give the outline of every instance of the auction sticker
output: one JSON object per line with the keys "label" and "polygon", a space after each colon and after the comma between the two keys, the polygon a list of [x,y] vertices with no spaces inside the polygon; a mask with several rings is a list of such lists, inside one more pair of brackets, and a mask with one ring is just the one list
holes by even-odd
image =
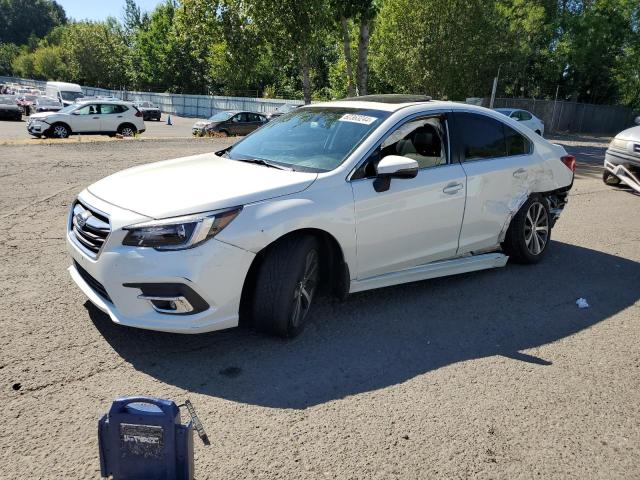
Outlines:
{"label": "auction sticker", "polygon": [[369,125],[376,121],[377,119],[376,117],[354,114],[345,114],[338,120],[342,121],[362,124]]}

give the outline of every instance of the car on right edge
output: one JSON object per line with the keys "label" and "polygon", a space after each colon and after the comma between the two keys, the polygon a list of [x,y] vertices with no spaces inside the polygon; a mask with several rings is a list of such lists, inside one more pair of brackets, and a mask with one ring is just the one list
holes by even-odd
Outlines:
{"label": "car on right edge", "polygon": [[640,116],[635,119],[636,126],[625,130],[619,133],[611,142],[606,152],[605,156],[603,176],[603,180],[607,185],[616,186],[627,185],[640,193]]}

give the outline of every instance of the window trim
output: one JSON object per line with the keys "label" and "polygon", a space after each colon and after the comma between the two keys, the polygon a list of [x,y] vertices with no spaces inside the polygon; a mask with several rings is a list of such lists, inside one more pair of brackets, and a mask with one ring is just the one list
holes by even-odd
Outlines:
{"label": "window trim", "polygon": [[454,163],[451,148],[451,141],[449,125],[450,116],[452,112],[449,110],[434,110],[427,112],[420,112],[410,115],[399,120],[393,125],[386,130],[386,131],[365,154],[361,157],[353,168],[349,172],[346,178],[346,182],[351,182],[365,180],[371,180],[372,177],[353,178],[354,175],[387,138],[401,126],[412,121],[422,118],[439,117],[444,116],[445,129],[447,137],[447,141],[445,146],[447,150],[447,163],[431,167],[421,167],[419,171],[449,166]]}
{"label": "window trim", "polygon": [[[509,155],[487,158],[482,158],[471,160],[467,160],[464,158],[462,142],[458,141],[455,145],[457,160],[460,164],[490,161],[501,159],[507,159],[511,157],[520,157],[533,155],[535,152],[535,142],[527,135],[523,132],[504,122],[500,119],[494,117],[483,112],[479,112],[466,110],[458,110],[453,112],[454,133],[459,130],[457,114],[470,114],[489,118],[500,123],[504,126],[508,127],[515,131],[526,139],[529,144],[529,152],[521,155]],[[505,136],[505,144],[506,142],[506,134]]]}

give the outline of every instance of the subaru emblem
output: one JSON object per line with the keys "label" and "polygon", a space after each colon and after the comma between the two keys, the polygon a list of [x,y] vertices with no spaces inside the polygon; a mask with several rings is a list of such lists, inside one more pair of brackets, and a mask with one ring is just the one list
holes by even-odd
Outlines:
{"label": "subaru emblem", "polygon": [[91,211],[85,210],[75,215],[75,219],[77,224],[80,228],[82,228],[86,225],[87,221],[92,215]]}

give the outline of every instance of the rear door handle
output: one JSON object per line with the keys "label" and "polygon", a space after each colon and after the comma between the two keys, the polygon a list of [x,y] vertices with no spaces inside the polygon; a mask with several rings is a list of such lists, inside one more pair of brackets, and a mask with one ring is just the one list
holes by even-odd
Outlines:
{"label": "rear door handle", "polygon": [[527,170],[523,168],[520,168],[513,172],[513,177],[520,178],[525,177],[527,174]]}
{"label": "rear door handle", "polygon": [[92,119],[99,119],[99,117],[92,117]]}
{"label": "rear door handle", "polygon": [[118,115],[117,118],[123,118],[123,116],[122,115]]}
{"label": "rear door handle", "polygon": [[446,194],[454,194],[458,192],[463,188],[463,184],[459,183],[452,183],[443,188],[443,192]]}

